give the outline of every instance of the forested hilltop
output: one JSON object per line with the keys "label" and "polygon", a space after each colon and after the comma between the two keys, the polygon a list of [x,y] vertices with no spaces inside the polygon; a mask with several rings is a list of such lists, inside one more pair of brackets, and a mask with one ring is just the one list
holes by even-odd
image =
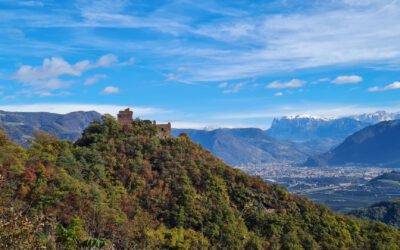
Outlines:
{"label": "forested hilltop", "polygon": [[390,225],[400,228],[400,199],[392,199],[376,203],[368,207],[354,210],[350,214],[355,216],[367,218],[374,220],[383,222]]}
{"label": "forested hilltop", "polygon": [[89,247],[125,249],[272,249],[399,249],[400,233],[397,229],[382,224],[333,213],[329,209],[312,203],[304,198],[290,194],[281,187],[267,184],[259,178],[247,175],[226,165],[186,137],[173,138],[160,140],[156,135],[155,125],[136,120],[131,129],[123,129],[111,116],[105,116],[101,122],[94,122],[85,130],[82,137],[74,144],[43,133],[37,133],[30,147],[25,149],[12,143],[2,131],[0,135],[0,249],[37,249],[44,246],[50,249],[76,249]]}

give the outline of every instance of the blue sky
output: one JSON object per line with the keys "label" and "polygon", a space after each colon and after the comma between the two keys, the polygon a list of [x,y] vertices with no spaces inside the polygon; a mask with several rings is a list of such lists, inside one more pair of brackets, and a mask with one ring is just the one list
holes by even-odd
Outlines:
{"label": "blue sky", "polygon": [[379,110],[400,111],[400,24],[400,1],[394,0],[280,0],[262,1],[254,0],[220,1],[162,0],[148,1],[144,0],[52,1],[22,1],[0,0],[0,109],[19,111],[47,111],[63,113],[76,110],[96,110],[100,112],[114,113],[125,107],[132,107],[138,117],[172,122],[175,127],[268,127],[273,117],[305,113],[326,116],[342,116]]}

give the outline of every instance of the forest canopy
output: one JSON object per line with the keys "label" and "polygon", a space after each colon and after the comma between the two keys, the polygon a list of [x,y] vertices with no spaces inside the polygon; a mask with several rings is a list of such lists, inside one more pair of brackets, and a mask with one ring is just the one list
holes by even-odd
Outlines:
{"label": "forest canopy", "polygon": [[400,232],[396,229],[383,224],[334,213],[325,207],[313,203],[304,198],[289,193],[281,186],[267,184],[258,177],[252,177],[228,166],[185,136],[177,138],[158,139],[155,125],[135,119],[132,128],[123,129],[112,116],[104,116],[101,121],[94,122],[84,130],[82,137],[74,143],[60,140],[54,136],[41,132],[36,133],[29,148],[25,149],[11,142],[0,129],[0,249],[33,249],[44,247],[51,249],[74,249],[95,247],[106,249],[193,249],[216,248],[239,249],[400,249]]}

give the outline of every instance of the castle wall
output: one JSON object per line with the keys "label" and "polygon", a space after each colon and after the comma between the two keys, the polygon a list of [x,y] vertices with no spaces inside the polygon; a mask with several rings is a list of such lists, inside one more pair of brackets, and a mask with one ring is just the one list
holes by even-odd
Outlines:
{"label": "castle wall", "polygon": [[172,132],[171,123],[167,123],[169,124],[157,124],[157,133],[158,137],[162,139],[171,137]]}
{"label": "castle wall", "polygon": [[[149,120],[144,120],[145,123],[155,125],[157,129],[157,135],[160,139],[169,138],[172,136],[172,132],[171,123],[163,124],[156,124],[155,120],[153,122]],[[133,111],[131,111],[128,107],[127,109],[119,111],[118,115],[117,116],[119,124],[124,128],[130,128],[132,127],[133,119]]]}

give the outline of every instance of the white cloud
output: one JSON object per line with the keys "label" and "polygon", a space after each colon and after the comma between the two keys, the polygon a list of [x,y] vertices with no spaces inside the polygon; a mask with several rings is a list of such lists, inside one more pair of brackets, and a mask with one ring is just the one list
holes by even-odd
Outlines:
{"label": "white cloud", "polygon": [[246,85],[243,83],[238,83],[236,84],[229,84],[223,92],[225,94],[237,93]]}
{"label": "white cloud", "polygon": [[172,121],[171,124],[173,128],[178,129],[189,129],[210,130],[218,129],[223,128],[245,128],[250,126],[248,125],[243,125],[229,124],[221,123],[217,121],[209,122],[211,123],[200,122],[192,121],[194,122],[186,121]]}
{"label": "white cloud", "polygon": [[33,82],[32,83],[33,86],[40,86],[41,88],[53,90],[62,88],[66,88],[73,84],[73,81],[65,81],[55,78],[41,81]]}
{"label": "white cloud", "polygon": [[33,67],[35,66],[25,65],[21,66],[19,70],[16,72],[15,77],[18,81],[26,83],[27,82],[34,82],[38,80],[49,79],[61,76],[63,75],[80,76],[84,70],[86,70],[89,64],[89,61],[85,60],[72,65],[65,61],[63,58],[54,57],[52,58],[48,58],[44,59],[42,66]]}
{"label": "white cloud", "polygon": [[363,78],[361,76],[355,75],[350,75],[348,76],[339,76],[335,78],[332,82],[333,83],[337,85],[352,84],[354,84],[359,83],[363,81]]}
{"label": "white cloud", "polygon": [[46,89],[55,89],[68,87],[73,81],[65,81],[58,78],[65,76],[74,77],[79,77],[85,72],[92,69],[103,67],[108,67],[117,61],[117,56],[110,54],[99,57],[96,63],[92,63],[88,60],[83,60],[73,64],[71,64],[60,57],[45,58],[41,66],[22,65],[14,75],[14,79],[24,84]]}
{"label": "white cloud", "polygon": [[220,88],[224,88],[228,87],[229,84],[226,82],[222,82],[224,83],[221,83],[217,86]]}
{"label": "white cloud", "polygon": [[[221,48],[215,47],[208,47],[208,52],[204,48],[183,46],[176,50],[166,50],[162,53],[180,53],[187,58],[188,62],[185,62],[192,71],[185,74],[186,79],[193,81],[223,81],[255,77],[280,72],[325,66],[354,65],[364,64],[373,65],[380,63],[388,64],[400,57],[400,43],[397,42],[400,37],[400,30],[397,24],[400,17],[400,8],[399,1],[388,1],[382,0],[379,5],[367,5],[362,8],[351,8],[347,5],[331,6],[327,3],[332,1],[318,1],[325,7],[304,13],[284,13],[254,16],[248,19],[239,18],[235,19],[222,19],[217,23],[208,23],[199,28],[206,31],[200,34],[222,42],[230,42],[235,41],[235,47],[229,46]],[[253,32],[243,33],[239,36],[224,31],[219,27],[240,27],[243,23],[247,23],[249,27],[254,26]],[[362,1],[351,1],[354,6]],[[203,63],[192,62],[196,59]]]}
{"label": "white cloud", "polygon": [[198,122],[180,121],[175,121],[171,122],[172,127],[178,129],[203,129],[209,126],[209,124],[208,123]]}
{"label": "white cloud", "polygon": [[276,81],[269,83],[266,87],[270,89],[278,89],[293,88],[297,88],[302,87],[304,86],[306,82],[298,79],[293,79],[287,82],[282,82]]}
{"label": "white cloud", "polygon": [[254,119],[269,119],[277,117],[304,114],[326,117],[341,117],[365,113],[370,113],[379,110],[384,110],[388,112],[398,112],[400,109],[400,103],[394,103],[386,105],[358,105],[339,103],[294,103],[290,104],[269,106],[268,108],[256,110],[252,109],[247,112],[232,113],[222,112],[210,117],[213,119],[219,119],[226,122],[230,120],[236,121]]}
{"label": "white cloud", "polygon": [[340,0],[345,4],[351,6],[363,7],[377,4],[381,4],[382,2],[382,0]]}
{"label": "white cloud", "polygon": [[70,25],[77,27],[91,27],[122,28],[147,28],[170,34],[176,35],[188,30],[190,28],[178,20],[175,20],[169,16],[154,15],[150,18],[143,16],[136,16],[132,15],[132,12],[126,12],[127,8],[130,3],[129,1],[113,0],[115,1],[79,1],[76,7],[80,10],[80,14],[83,20],[82,22],[74,22]]}
{"label": "white cloud", "polygon": [[209,24],[202,26],[196,30],[192,31],[196,34],[211,37],[216,40],[225,41],[230,41],[237,40],[243,38],[249,38],[255,34],[254,30],[256,29],[256,25],[248,22],[238,22],[236,23],[221,24],[211,25]]}
{"label": "white cloud", "polygon": [[318,79],[318,82],[329,82],[330,80],[330,78],[322,78]]}
{"label": "white cloud", "polygon": [[96,74],[92,76],[85,79],[84,84],[87,85],[92,85],[98,82],[99,80],[107,78],[107,75],[103,74]]}
{"label": "white cloud", "polygon": [[166,73],[166,79],[169,81],[173,81],[178,80],[178,76],[176,74],[172,73],[168,73],[167,75]]}
{"label": "white cloud", "polygon": [[[117,105],[89,104],[74,103],[43,103],[39,104],[5,105],[0,105],[0,110],[15,112],[50,112],[55,113],[64,114],[77,111],[96,111],[102,114],[108,113],[109,114],[115,115],[121,110],[125,109],[127,106]],[[167,112],[166,110],[148,107],[135,107],[131,107],[131,108],[136,116],[148,115],[163,114]]]}
{"label": "white cloud", "polygon": [[111,94],[115,94],[120,92],[119,88],[117,87],[112,86],[108,86],[104,88],[101,93],[106,95]]}
{"label": "white cloud", "polygon": [[17,4],[22,6],[37,7],[43,7],[44,5],[42,1],[17,1]]}
{"label": "white cloud", "polygon": [[276,95],[274,96],[279,96],[277,97],[282,96],[283,96],[283,93],[282,92],[278,92],[274,94]]}
{"label": "white cloud", "polygon": [[95,66],[93,66],[94,68],[101,67],[108,67],[112,64],[117,62],[118,60],[117,56],[112,54],[106,54],[108,55],[103,55],[103,56],[99,58]]}
{"label": "white cloud", "polygon": [[[69,29],[90,27],[97,28],[105,27],[116,28],[149,29],[153,32],[162,32],[170,34],[172,39],[154,39],[146,43],[97,35],[93,32],[84,37],[78,32],[79,37],[74,38],[74,46],[63,46],[62,50],[83,47],[130,53],[136,49],[151,56],[168,58],[168,67],[178,67],[183,64],[189,69],[180,76],[180,80],[189,82],[226,81],[266,75],[274,73],[316,67],[366,64],[372,66],[379,64],[387,65],[400,58],[399,28],[400,10],[399,0],[333,0],[331,1],[313,1],[304,5],[304,10],[291,12],[294,8],[283,9],[279,14],[265,11],[264,7],[271,8],[270,4],[250,5],[260,8],[255,12],[246,8],[229,8],[238,15],[219,14],[222,18],[214,18],[200,24],[186,12],[181,12],[182,7],[201,6],[187,1],[173,1],[158,8],[154,13],[137,16],[129,9],[133,4],[129,1],[80,1],[75,4],[81,18],[76,18],[76,12],[64,11],[60,17],[53,14],[34,13],[20,14],[11,13],[7,10],[0,13],[4,21],[27,27],[65,27]],[[224,1],[216,1],[210,9],[219,12],[227,7]],[[166,70],[165,60],[153,60],[158,70]],[[42,44],[40,49],[48,51],[49,47],[53,49],[60,44]],[[273,1],[278,6],[283,2],[290,7],[295,1]],[[35,49],[25,49],[23,53],[32,53]],[[187,39],[173,39],[176,34]],[[207,39],[194,39],[190,36],[200,36]],[[227,44],[217,44],[209,39]],[[27,46],[33,46],[29,42]]]}
{"label": "white cloud", "polygon": [[118,65],[125,66],[135,64],[135,60],[136,61],[134,57],[130,57],[127,61],[122,62]]}
{"label": "white cloud", "polygon": [[44,97],[52,96],[52,93],[49,91],[41,91],[37,93],[39,96]]}
{"label": "white cloud", "polygon": [[368,91],[371,92],[387,91],[391,90],[400,89],[400,83],[399,81],[395,81],[397,82],[394,82],[390,84],[383,87],[379,87],[377,86],[369,88]]}

